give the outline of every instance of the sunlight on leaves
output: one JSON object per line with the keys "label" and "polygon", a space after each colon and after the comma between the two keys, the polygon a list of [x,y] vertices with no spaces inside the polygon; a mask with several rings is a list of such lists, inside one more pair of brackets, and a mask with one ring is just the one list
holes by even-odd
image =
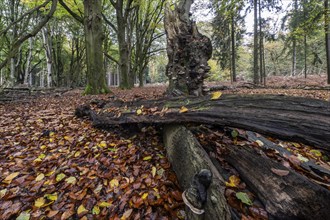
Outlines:
{"label": "sunlight on leaves", "polygon": [[237,194],[236,192],[236,197],[242,202],[247,205],[251,205],[253,204],[249,197],[246,193],[242,192],[238,192]]}

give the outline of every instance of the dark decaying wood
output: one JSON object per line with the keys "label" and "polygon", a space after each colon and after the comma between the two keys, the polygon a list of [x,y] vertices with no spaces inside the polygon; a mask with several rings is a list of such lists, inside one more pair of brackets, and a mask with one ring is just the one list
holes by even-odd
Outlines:
{"label": "dark decaying wood", "polygon": [[165,71],[169,79],[169,84],[168,93],[174,95],[181,95],[186,94],[198,96],[203,95],[204,91],[203,82],[208,75],[210,68],[207,62],[212,57],[212,45],[210,39],[199,32],[195,22],[190,19],[190,7],[194,0],[181,0],[179,4],[172,11],[169,5],[166,6],[165,11],[165,17],[164,21],[167,40],[167,52],[169,61]]}
{"label": "dark decaying wood", "polygon": [[[263,134],[291,141],[297,141],[315,146],[326,151],[330,152],[330,102],[319,100],[296,97],[265,95],[223,95],[219,100],[210,100],[210,96],[200,97],[178,98],[166,100],[152,101],[142,101],[131,103],[117,102],[111,103],[106,106],[127,107],[119,117],[111,113],[106,112],[97,114],[93,114],[93,126],[101,128],[106,128],[115,125],[119,125],[135,123],[160,124],[183,123],[193,122],[194,123],[202,123],[233,127],[257,132]],[[135,111],[143,105],[146,110],[146,108],[153,108],[157,107],[160,110],[164,108],[169,108],[161,113],[157,113],[142,115],[137,115]],[[178,113],[182,106],[188,107],[188,112],[182,113]]]}
{"label": "dark decaying wood", "polygon": [[222,220],[230,219],[230,213],[224,194],[225,186],[224,181],[219,172],[213,164],[205,151],[190,131],[183,126],[173,125],[164,126],[164,142],[166,149],[167,155],[178,178],[181,187],[185,190],[190,187],[190,184],[195,174],[199,173],[203,169],[207,169],[212,172],[213,176],[211,184],[207,191],[207,201],[204,208],[205,213],[201,215],[197,215],[187,209],[188,220],[199,220],[203,219]]}
{"label": "dark decaying wood", "polygon": [[[281,164],[260,155],[254,150],[249,148],[232,146],[229,153],[225,158],[239,173],[241,177],[252,191],[255,193],[265,206],[267,212],[277,219],[310,219],[319,220],[328,219],[330,215],[330,211],[329,207],[330,201],[330,191],[312,182],[308,179],[292,170],[285,167]],[[274,169],[289,171],[289,174],[285,176],[280,176],[271,171]]]}

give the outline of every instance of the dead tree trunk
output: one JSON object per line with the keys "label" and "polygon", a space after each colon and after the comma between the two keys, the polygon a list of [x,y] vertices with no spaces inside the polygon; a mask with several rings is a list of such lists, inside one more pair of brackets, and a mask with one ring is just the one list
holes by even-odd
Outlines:
{"label": "dead tree trunk", "polygon": [[207,76],[210,69],[207,62],[211,58],[212,52],[212,47],[210,39],[199,32],[195,23],[190,18],[190,8],[193,0],[181,0],[178,6],[177,5],[173,11],[167,4],[165,11],[165,30],[167,38],[167,52],[169,61],[165,71],[169,79],[169,84],[168,93],[174,95],[192,95],[199,96],[204,94],[203,81]]}

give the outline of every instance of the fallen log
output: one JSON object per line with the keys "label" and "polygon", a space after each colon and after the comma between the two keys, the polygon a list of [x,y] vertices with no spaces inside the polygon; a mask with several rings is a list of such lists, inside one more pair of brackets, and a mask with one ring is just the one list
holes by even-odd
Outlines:
{"label": "fallen log", "polygon": [[[314,183],[294,170],[285,167],[280,163],[263,156],[253,149],[248,146],[230,146],[227,153],[223,158],[238,171],[241,179],[246,183],[248,187],[258,198],[261,201],[269,215],[269,219],[309,219],[312,217],[316,220],[326,219],[330,215],[330,211],[327,207],[330,201],[330,191]],[[221,169],[214,165],[212,161],[191,132],[183,126],[175,125],[166,125],[163,132],[164,136],[164,143],[167,151],[167,155],[177,175],[180,184],[184,190],[189,189],[191,178],[202,169],[210,169],[213,174],[213,181],[211,186],[208,191],[208,200],[205,206],[205,214],[202,216],[197,216],[188,212],[188,219],[224,219],[228,215],[228,209],[224,203],[224,185]]]}
{"label": "fallen log", "polygon": [[[312,182],[307,178],[299,174],[293,170],[285,167],[281,164],[259,154],[254,150],[247,147],[243,147],[231,146],[230,152],[225,158],[239,173],[241,178],[263,203],[268,213],[269,213],[276,219],[309,219],[320,220],[327,219],[330,215],[329,202],[330,204],[330,191]],[[279,175],[273,172],[274,169],[288,172],[287,175]]]}
{"label": "fallen log", "polygon": [[[290,141],[295,141],[300,142],[317,147],[326,151],[330,152],[330,148],[328,143],[330,143],[330,102],[313,99],[297,97],[266,95],[224,95],[219,99],[215,100],[211,100],[210,96],[198,97],[179,98],[148,101],[139,101],[130,103],[124,102],[116,102],[107,104],[104,111],[100,113],[92,113],[93,126],[100,128],[105,128],[117,125],[142,123],[151,124],[191,123],[202,123],[239,128],[252,131]],[[105,111],[110,107],[118,107],[122,109],[119,116]],[[159,110],[151,113],[143,112],[149,108],[155,108]],[[183,105],[188,109],[185,113],[180,113],[180,110]],[[142,114],[135,113],[137,109],[142,109]]]}
{"label": "fallen log", "polygon": [[207,201],[204,207],[205,212],[199,216],[189,211],[187,212],[189,220],[212,219],[217,220],[215,219],[223,220],[230,219],[230,213],[224,194],[225,186],[224,181],[219,172],[213,164],[205,151],[190,131],[183,126],[173,125],[164,126],[164,138],[163,138],[167,153],[167,155],[178,178],[181,187],[186,190],[190,187],[190,183],[196,173],[200,172],[203,169],[207,169],[212,172],[213,176],[211,184],[207,191]]}

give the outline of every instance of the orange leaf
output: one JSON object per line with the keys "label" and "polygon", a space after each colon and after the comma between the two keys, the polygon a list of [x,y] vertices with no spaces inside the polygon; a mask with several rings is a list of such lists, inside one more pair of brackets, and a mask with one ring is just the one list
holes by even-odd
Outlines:
{"label": "orange leaf", "polygon": [[229,182],[226,182],[226,186],[229,187],[237,187],[240,183],[240,178],[234,175],[233,175],[229,177]]}

